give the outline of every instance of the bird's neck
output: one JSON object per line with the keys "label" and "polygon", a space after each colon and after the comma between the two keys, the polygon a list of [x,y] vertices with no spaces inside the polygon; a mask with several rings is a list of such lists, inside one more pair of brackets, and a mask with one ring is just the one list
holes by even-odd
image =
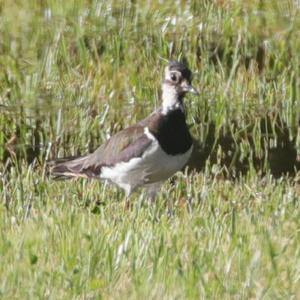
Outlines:
{"label": "bird's neck", "polygon": [[176,90],[176,88],[167,84],[163,84],[162,87],[162,110],[163,114],[167,114],[168,112],[173,110],[176,109],[184,110],[183,103],[183,95],[180,95]]}

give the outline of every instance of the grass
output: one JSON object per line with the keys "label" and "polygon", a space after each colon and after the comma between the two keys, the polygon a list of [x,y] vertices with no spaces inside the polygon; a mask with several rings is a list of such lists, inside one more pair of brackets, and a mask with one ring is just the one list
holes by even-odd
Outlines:
{"label": "grass", "polygon": [[[299,86],[300,14],[298,1],[166,1],[162,4],[158,1],[50,1],[0,1],[0,200],[0,297],[4,299],[183,299],[265,299],[300,298],[299,195],[293,177],[300,167],[297,157],[300,151],[299,120]],[[173,181],[165,184],[154,206],[148,206],[143,191],[133,194],[131,210],[124,211],[124,194],[114,187],[92,181],[55,182],[45,176],[45,160],[61,156],[75,155],[92,151],[112,134],[144,117],[160,104],[159,90],[165,58],[186,58],[194,72],[194,84],[201,92],[200,97],[186,99],[188,119],[197,147],[189,166],[191,171],[176,175]]]}

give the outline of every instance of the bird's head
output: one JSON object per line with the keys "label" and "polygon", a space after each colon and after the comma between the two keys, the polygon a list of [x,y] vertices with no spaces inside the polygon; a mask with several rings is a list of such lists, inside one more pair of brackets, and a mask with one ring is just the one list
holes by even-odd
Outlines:
{"label": "bird's head", "polygon": [[193,94],[198,95],[198,91],[191,85],[192,79],[192,74],[188,67],[184,64],[180,62],[174,61],[170,61],[168,65],[166,66],[165,71],[164,78],[162,86],[162,93],[163,109],[165,112],[171,109],[178,107],[184,107],[182,102],[185,95],[189,92]]}

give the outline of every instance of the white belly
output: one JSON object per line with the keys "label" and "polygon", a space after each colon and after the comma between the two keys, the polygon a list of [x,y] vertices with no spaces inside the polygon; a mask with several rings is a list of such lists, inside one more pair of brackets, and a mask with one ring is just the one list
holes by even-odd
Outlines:
{"label": "white belly", "polygon": [[[134,158],[127,162],[121,162],[112,167],[102,167],[100,178],[109,180],[118,185],[125,190],[128,195],[136,188],[145,184],[148,184],[165,180],[184,167],[190,157],[192,150],[192,145],[186,153],[172,156],[165,153],[161,148],[156,139],[151,134],[152,143],[141,157]],[[150,133],[147,132],[147,136],[150,137]]]}

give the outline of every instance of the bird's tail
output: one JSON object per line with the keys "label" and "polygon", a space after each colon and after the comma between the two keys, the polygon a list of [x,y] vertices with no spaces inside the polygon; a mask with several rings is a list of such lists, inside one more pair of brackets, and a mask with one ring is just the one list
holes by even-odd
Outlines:
{"label": "bird's tail", "polygon": [[66,158],[50,161],[47,162],[48,172],[49,175],[58,180],[61,179],[69,179],[75,177],[82,177],[86,178],[87,176],[86,174],[81,171],[84,169],[84,163],[85,163],[88,156],[84,156],[80,157],[74,157]]}

